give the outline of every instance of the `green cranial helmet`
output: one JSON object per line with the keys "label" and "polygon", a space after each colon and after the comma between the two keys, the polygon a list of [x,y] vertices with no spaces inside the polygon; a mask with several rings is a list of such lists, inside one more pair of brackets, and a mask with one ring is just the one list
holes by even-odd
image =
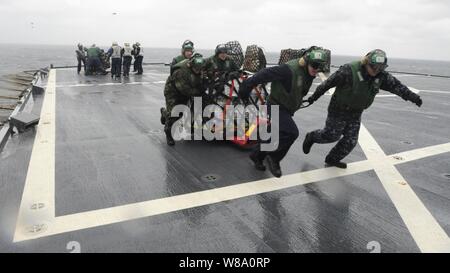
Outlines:
{"label": "green cranial helmet", "polygon": [[309,65],[311,65],[314,69],[318,69],[323,67],[326,64],[327,60],[327,53],[322,49],[314,49],[312,50],[306,54],[306,59]]}
{"label": "green cranial helmet", "polygon": [[182,46],[183,51],[184,50],[193,50],[194,48],[194,43],[192,41],[188,40],[185,40]]}
{"label": "green cranial helmet", "polygon": [[367,64],[371,66],[377,71],[381,71],[386,69],[388,67],[387,62],[387,57],[386,53],[382,50],[378,49],[375,49],[367,54],[366,56],[367,60]]}
{"label": "green cranial helmet", "polygon": [[204,67],[205,63],[205,61],[202,55],[198,53],[195,53],[189,60],[190,63],[192,68],[198,71],[199,71]]}

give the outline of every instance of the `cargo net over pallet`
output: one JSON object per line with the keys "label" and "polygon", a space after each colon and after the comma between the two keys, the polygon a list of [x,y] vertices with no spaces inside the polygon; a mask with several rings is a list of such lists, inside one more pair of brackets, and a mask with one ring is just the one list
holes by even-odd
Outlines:
{"label": "cargo net over pallet", "polygon": [[247,47],[244,60],[243,70],[255,73],[266,67],[267,63],[265,55],[263,49],[261,48],[256,45],[251,45]]}
{"label": "cargo net over pallet", "polygon": [[225,43],[226,48],[227,46],[228,51],[228,55],[234,62],[238,67],[241,67],[244,62],[244,57],[241,45],[240,44],[238,41],[232,41]]}
{"label": "cargo net over pallet", "polygon": [[319,49],[319,48],[325,51],[327,55],[326,56],[327,61],[325,66],[324,67],[323,72],[328,73],[330,72],[331,62],[331,51],[320,47],[312,46],[312,47],[305,49],[298,49],[300,50],[294,49],[284,49],[281,51],[279,60],[278,64],[280,65],[286,63],[291,60],[299,58],[303,56],[308,52],[314,49]]}
{"label": "cargo net over pallet", "polygon": [[291,60],[296,59],[301,57],[305,52],[304,50],[288,49],[285,49],[281,50],[279,61],[278,63],[279,65],[284,64]]}

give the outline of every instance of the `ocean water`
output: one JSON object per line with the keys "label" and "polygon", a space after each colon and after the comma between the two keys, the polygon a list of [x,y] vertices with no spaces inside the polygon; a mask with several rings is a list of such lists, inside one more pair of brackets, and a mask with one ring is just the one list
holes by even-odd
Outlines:
{"label": "ocean water", "polygon": [[[75,52],[77,46],[35,45],[12,45],[0,44],[0,76],[6,74],[17,73],[26,70],[32,70],[47,67],[51,64],[55,66],[72,66],[77,64]],[[446,61],[435,61],[419,60],[401,59],[389,58],[389,70],[395,71],[419,73],[434,74],[448,76],[450,77],[450,62]],[[144,48],[145,54],[144,63],[168,63],[176,56],[180,54],[180,49],[166,48]],[[360,58],[355,56],[344,56],[332,55],[332,64],[338,66]],[[277,63],[279,58],[279,52],[265,52],[268,63]],[[196,50],[205,56],[209,56],[213,54],[213,50],[201,49]],[[107,45],[100,48],[107,50]]]}

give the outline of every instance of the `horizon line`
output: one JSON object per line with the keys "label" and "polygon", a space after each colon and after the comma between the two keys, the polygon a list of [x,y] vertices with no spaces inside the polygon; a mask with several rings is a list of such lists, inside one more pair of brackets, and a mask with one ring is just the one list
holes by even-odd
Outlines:
{"label": "horizon line", "polygon": [[[10,43],[0,42],[0,45],[12,45],[35,46],[72,46],[76,47],[76,44],[55,44],[33,43],[20,43],[16,42]],[[406,57],[397,57],[393,56],[395,57],[389,57],[389,59],[412,60],[426,61],[445,62],[450,62],[450,59],[425,59]],[[148,47],[143,47],[146,48],[152,49],[150,48],[159,49],[172,49],[176,50],[181,48],[177,47],[173,47],[167,46],[169,47],[155,46],[152,46]],[[358,58],[362,56],[360,55],[353,55],[337,53],[336,54],[332,54],[332,56],[349,57],[356,57]],[[278,50],[280,51],[268,50],[264,49],[264,47],[260,47],[267,53],[275,53],[279,54],[281,50],[285,49],[294,48],[290,47],[285,48]],[[201,50],[205,50],[214,51],[214,49],[212,48],[198,48],[197,51]],[[103,47],[111,47],[108,45],[102,45],[100,44],[96,46]]]}

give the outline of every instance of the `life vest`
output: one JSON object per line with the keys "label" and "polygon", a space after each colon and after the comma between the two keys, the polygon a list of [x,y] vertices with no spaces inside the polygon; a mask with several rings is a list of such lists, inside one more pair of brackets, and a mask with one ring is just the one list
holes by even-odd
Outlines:
{"label": "life vest", "polygon": [[185,60],[187,59],[182,55],[180,55],[176,57],[172,60],[172,63],[170,69],[170,75],[172,75],[172,74],[175,70],[176,65]]}
{"label": "life vest", "polygon": [[189,60],[187,59],[185,59],[172,66],[172,73],[179,69],[183,67],[187,67],[187,64]]}
{"label": "life vest", "polygon": [[83,59],[86,58],[86,54],[84,50],[82,49],[78,49],[76,50],[77,58]]}
{"label": "life vest", "polygon": [[233,67],[232,66],[232,60],[228,57],[224,60],[219,59],[217,56],[213,56],[211,60],[212,64],[212,70],[215,72],[231,72]]}
{"label": "life vest", "polygon": [[175,65],[176,64],[177,64],[182,61],[186,59],[183,55],[180,55],[174,58]]}
{"label": "life vest", "polygon": [[273,104],[277,104],[281,105],[286,109],[293,115],[302,105],[303,98],[307,95],[312,84],[314,77],[309,76],[308,72],[306,67],[300,66],[299,62],[300,58],[297,58],[286,63],[291,71],[292,73],[292,77],[291,88],[290,93],[286,90],[281,82],[277,81],[272,82],[271,87],[271,91],[269,99]]}
{"label": "life vest", "polygon": [[131,58],[132,54],[132,48],[130,46],[126,46],[122,49],[124,49],[124,53],[123,56],[130,56]]}
{"label": "life vest", "polygon": [[96,47],[92,47],[87,50],[87,54],[88,58],[93,58],[100,57],[100,49]]}
{"label": "life vest", "polygon": [[376,78],[371,80],[367,80],[363,78],[362,73],[363,66],[360,61],[356,61],[351,63],[350,64],[352,71],[352,79],[353,83],[352,86],[337,87],[334,94],[336,102],[340,108],[349,108],[353,110],[364,110],[371,106],[374,101],[376,95],[379,91],[381,84],[380,79]]}
{"label": "life vest", "polygon": [[112,51],[111,58],[121,58],[121,47],[119,46],[112,46]]}
{"label": "life vest", "polygon": [[144,51],[142,47],[137,47],[139,48],[139,52],[138,56],[144,56]]}

